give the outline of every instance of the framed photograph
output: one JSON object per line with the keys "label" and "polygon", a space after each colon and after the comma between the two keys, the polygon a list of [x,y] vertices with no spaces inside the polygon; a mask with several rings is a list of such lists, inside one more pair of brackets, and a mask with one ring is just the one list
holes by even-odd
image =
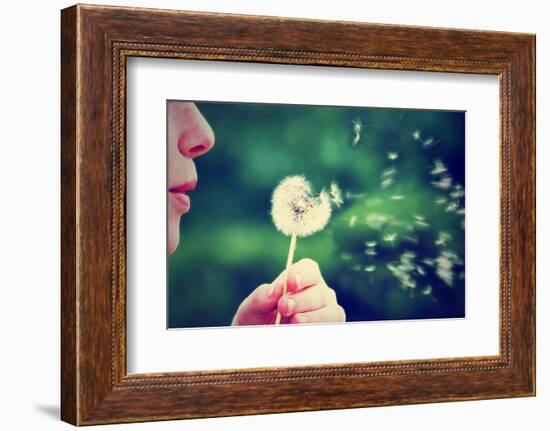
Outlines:
{"label": "framed photograph", "polygon": [[535,35],[524,34],[82,5],[61,12],[62,86],[62,326],[61,419],[81,425],[529,396],[535,396]]}

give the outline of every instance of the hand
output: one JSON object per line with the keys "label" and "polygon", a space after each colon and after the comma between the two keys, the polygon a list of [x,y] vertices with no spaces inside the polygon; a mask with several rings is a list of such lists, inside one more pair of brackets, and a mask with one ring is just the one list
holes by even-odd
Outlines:
{"label": "hand", "polygon": [[[287,323],[294,324],[299,323],[344,322],[346,318],[344,309],[338,304],[335,291],[327,286],[320,272],[318,264],[313,259],[303,259],[289,267],[289,271],[284,271],[270,284],[263,284],[256,288],[241,304],[234,317],[232,325],[251,325],[274,324],[277,312],[281,312],[281,323]],[[287,293],[282,295],[285,274],[287,278]]]}

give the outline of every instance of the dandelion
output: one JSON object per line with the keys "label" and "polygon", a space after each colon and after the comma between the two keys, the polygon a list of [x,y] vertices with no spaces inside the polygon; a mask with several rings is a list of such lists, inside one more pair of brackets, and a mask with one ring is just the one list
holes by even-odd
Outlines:
{"label": "dandelion", "polygon": [[413,139],[418,141],[421,140],[421,135],[419,130],[415,130],[412,134]]}
{"label": "dandelion", "polygon": [[338,208],[342,207],[343,201],[342,192],[336,182],[332,182],[330,186],[330,191],[329,191],[332,203]]}
{"label": "dandelion", "polygon": [[[324,229],[330,219],[332,211],[331,202],[331,196],[323,189],[318,195],[314,194],[310,183],[301,175],[285,177],[275,189],[272,196],[272,208],[271,215],[276,228],[286,236],[291,236],[290,246],[287,258],[286,270],[291,266],[296,246],[297,237],[306,237]],[[278,312],[275,323],[279,325],[281,316]],[[286,276],[282,293],[286,293]]]}
{"label": "dandelion", "polygon": [[275,189],[272,198],[272,215],[273,221],[277,229],[285,235],[290,236],[295,235],[301,237],[306,237],[323,229],[329,221],[331,214],[331,200],[329,194],[323,189],[319,195],[315,195],[312,190],[310,183],[302,176],[291,176],[285,178],[281,182]]}
{"label": "dandelion", "polygon": [[398,153],[396,152],[388,152],[387,157],[389,160],[393,161],[397,159],[398,159]]}

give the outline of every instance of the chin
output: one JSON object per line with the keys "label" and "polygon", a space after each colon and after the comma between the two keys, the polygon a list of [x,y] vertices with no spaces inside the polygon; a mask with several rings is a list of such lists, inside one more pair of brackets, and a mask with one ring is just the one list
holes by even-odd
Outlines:
{"label": "chin", "polygon": [[178,234],[177,238],[172,238],[169,234],[167,249],[168,255],[170,255],[174,253],[178,246],[179,242],[179,236]]}
{"label": "chin", "polygon": [[176,250],[179,244],[180,234],[179,229],[180,215],[174,216],[169,217],[168,224],[168,228],[167,249],[168,255],[173,254]]}

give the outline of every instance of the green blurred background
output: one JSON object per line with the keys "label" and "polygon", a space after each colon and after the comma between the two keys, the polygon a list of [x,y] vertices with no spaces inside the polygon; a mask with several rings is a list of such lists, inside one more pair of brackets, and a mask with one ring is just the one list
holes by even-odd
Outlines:
{"label": "green blurred background", "polygon": [[347,321],[359,321],[465,317],[464,252],[465,113],[461,112],[268,104],[202,102],[197,105],[215,132],[216,144],[210,152],[195,160],[199,179],[197,189],[191,194],[192,210],[182,218],[180,246],[168,261],[168,328],[228,326],[241,301],[259,284],[272,281],[284,268],[290,240],[275,229],[270,216],[270,199],[274,188],[284,176],[300,174],[310,180],[317,191],[336,180],[344,194],[344,204],[333,212],[332,219],[323,231],[307,238],[298,238],[295,261],[307,256],[317,261],[328,284],[336,291],[339,303],[346,309]]}

